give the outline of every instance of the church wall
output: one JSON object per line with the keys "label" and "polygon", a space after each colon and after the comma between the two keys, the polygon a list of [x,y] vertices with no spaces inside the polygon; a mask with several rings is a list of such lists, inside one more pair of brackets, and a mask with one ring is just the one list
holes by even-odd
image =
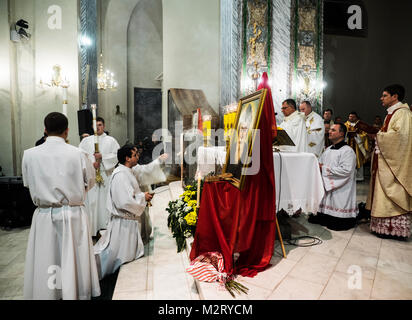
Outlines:
{"label": "church wall", "polygon": [[[30,1],[24,0],[16,0],[11,2],[11,18],[14,23],[21,18],[29,22],[29,31],[32,35],[31,39],[15,43],[5,40],[3,33],[2,48],[9,46],[10,50],[10,70],[6,76],[10,78],[10,87],[4,90],[4,96],[10,95],[10,103],[14,107],[5,113],[13,111],[10,117],[14,118],[15,128],[5,125],[5,129],[13,133],[11,139],[5,139],[2,149],[10,150],[14,138],[15,144],[15,160],[12,168],[9,163],[4,169],[8,173],[21,174],[21,161],[24,150],[34,146],[35,142],[43,135],[44,128],[43,119],[49,112],[56,111],[62,112],[62,88],[40,86],[40,78],[44,81],[52,72],[53,65],[58,64],[62,66],[62,76],[66,75],[70,83],[68,94],[69,139],[71,144],[78,145],[79,141],[77,121],[77,111],[79,107],[77,21],[77,0],[60,0],[46,1],[34,0]],[[62,11],[61,29],[51,30],[48,25],[48,20],[52,14],[48,14],[48,7],[56,4]],[[7,103],[1,105],[7,107]]]}
{"label": "church wall", "polygon": [[386,113],[379,100],[383,89],[387,84],[400,83],[405,86],[407,93],[405,102],[412,103],[412,83],[410,55],[412,51],[412,30],[410,24],[410,14],[412,10],[412,2],[401,0],[386,1],[364,0],[367,11],[369,24],[368,31],[368,38],[355,38],[343,36],[325,35],[324,60],[325,79],[327,86],[324,92],[324,108],[333,108],[334,116],[339,115],[346,121],[349,113],[354,110],[358,112],[359,116],[367,122],[372,123],[376,115],[384,116]]}
{"label": "church wall", "polygon": [[[98,114],[105,119],[107,129],[114,138],[122,145],[127,141],[132,142],[133,128],[128,126],[128,120],[130,116],[128,113],[128,50],[127,46],[128,36],[127,32],[131,15],[135,7],[142,0],[110,0],[109,2],[103,1],[104,22],[102,23],[103,27],[103,60],[104,66],[114,72],[119,87],[114,91],[99,92],[99,104]],[[119,105],[121,114],[116,116],[116,106]]]}
{"label": "church wall", "polygon": [[0,144],[1,148],[0,157],[0,165],[4,174],[9,176],[14,174],[13,171],[13,161],[12,138],[11,131],[12,133],[12,110],[10,90],[10,65],[11,65],[9,40],[10,36],[8,21],[8,15],[7,0],[0,0],[0,81]]}
{"label": "church wall", "polygon": [[164,57],[163,63],[164,71],[163,94],[163,127],[167,129],[167,93],[170,88],[199,89],[203,90],[209,103],[214,110],[219,114],[220,91],[220,0],[168,0],[163,2],[163,47]]}
{"label": "church wall", "polygon": [[161,89],[161,82],[154,79],[159,76],[163,70],[163,38],[162,34],[163,30],[162,23],[162,0],[142,0],[135,8],[131,17],[128,29],[128,63],[127,67],[128,77],[128,125],[130,129],[130,133],[131,141],[134,141],[134,126],[139,124],[134,124],[134,87],[147,88],[156,88]]}

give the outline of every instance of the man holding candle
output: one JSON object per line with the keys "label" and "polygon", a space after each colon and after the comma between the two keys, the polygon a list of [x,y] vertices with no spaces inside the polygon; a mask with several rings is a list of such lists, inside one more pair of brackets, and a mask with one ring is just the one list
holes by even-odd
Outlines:
{"label": "man holding candle", "polygon": [[[109,216],[107,211],[106,204],[108,188],[108,182],[111,175],[117,162],[117,151],[120,147],[116,139],[104,133],[105,125],[104,119],[100,117],[96,118],[95,115],[95,111],[93,108],[94,118],[95,135],[84,138],[78,147],[88,153],[89,157],[92,162],[95,169],[100,171],[100,174],[103,181],[100,183],[96,183],[95,187],[89,191],[86,200],[86,207],[89,214],[89,218],[92,236],[96,236],[97,232],[101,229],[105,229],[108,221]],[[98,152],[96,152],[96,142],[98,145]]]}

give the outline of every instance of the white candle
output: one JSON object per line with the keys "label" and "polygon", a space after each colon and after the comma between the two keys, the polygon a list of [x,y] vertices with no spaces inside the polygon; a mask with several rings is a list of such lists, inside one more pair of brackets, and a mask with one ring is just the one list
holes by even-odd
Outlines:
{"label": "white candle", "polygon": [[63,88],[63,113],[67,118],[67,108],[68,100],[67,87],[63,87],[62,90]]}
{"label": "white candle", "polygon": [[67,93],[68,89],[67,87],[63,87],[63,101],[67,101],[68,99],[68,95]]}
{"label": "white candle", "polygon": [[95,135],[97,132],[96,116],[96,105],[94,104],[91,105],[93,117],[93,128]]}
{"label": "white candle", "polygon": [[183,178],[184,174],[183,170],[184,158],[183,150],[184,142],[184,135],[182,132],[180,135],[180,154],[181,176],[181,183],[183,188]]}
{"label": "white candle", "polygon": [[96,105],[94,104],[92,104],[91,107],[92,108],[93,120],[97,119],[96,118]]}

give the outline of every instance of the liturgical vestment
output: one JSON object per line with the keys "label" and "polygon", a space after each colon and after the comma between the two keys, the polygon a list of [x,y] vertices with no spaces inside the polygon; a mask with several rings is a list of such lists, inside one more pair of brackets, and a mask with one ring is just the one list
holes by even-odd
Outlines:
{"label": "liturgical vestment", "polygon": [[357,122],[353,123],[349,121],[344,122],[348,132],[347,136],[348,136],[347,142],[350,147],[355,151],[356,157],[356,169],[363,167],[364,163],[369,159],[370,155],[370,146],[367,133],[362,130],[356,128]]}
{"label": "liturgical vestment", "polygon": [[283,122],[280,125],[281,128],[285,130],[292,140],[296,146],[282,146],[278,148],[282,151],[304,152],[308,152],[307,132],[306,127],[305,118],[304,114],[296,110],[295,112],[288,116],[284,118]]}
{"label": "liturgical vestment", "polygon": [[384,126],[377,134],[376,140],[377,144],[373,157],[371,186],[367,204],[367,208],[371,210],[371,230],[378,233],[396,236],[409,237],[411,228],[412,194],[412,113],[406,104],[399,103],[387,109],[388,113]]}
{"label": "liturgical vestment", "polygon": [[93,296],[100,296],[100,289],[98,275],[86,210],[84,204],[86,193],[95,183],[95,171],[86,154],[81,150],[66,143],[63,138],[51,136],[40,146],[25,151],[22,163],[22,170],[24,185],[29,188],[32,199],[37,208],[34,213],[28,241],[25,263],[24,286],[24,299],[58,300],[89,299]]}
{"label": "liturgical vestment", "polygon": [[131,168],[120,164],[113,172],[108,185],[107,207],[111,216],[111,218],[106,231],[95,245],[94,250],[99,273],[99,280],[115,272],[122,264],[139,258],[144,255],[144,245],[140,234],[141,224],[139,221],[146,207],[147,203],[145,199],[145,195],[141,190]]}
{"label": "liturgical vestment", "polygon": [[322,117],[316,113],[312,111],[309,115],[306,116],[306,125],[308,137],[308,152],[315,154],[318,159],[323,152],[325,141],[325,130],[324,121]]}
{"label": "liturgical vestment", "polygon": [[[144,165],[137,165],[131,169],[137,180],[140,188],[142,192],[153,192],[151,185],[167,181],[166,180],[166,176],[162,168],[162,162],[159,158],[148,164]],[[149,215],[149,207],[146,207],[142,215],[141,220],[141,236],[144,244],[148,243],[150,236],[152,232],[152,224],[151,219]]]}
{"label": "liturgical vestment", "polygon": [[[117,158],[117,151],[120,147],[117,141],[113,137],[109,136],[105,133],[101,134],[103,135],[97,136],[99,145],[99,151],[102,155],[102,161],[100,167],[100,172],[103,179],[104,183],[100,185],[97,184],[88,192],[85,204],[88,212],[92,236],[95,236],[100,229],[105,229],[110,217],[106,209],[106,203],[108,188],[108,184],[109,178],[114,168],[118,161]],[[89,136],[82,140],[79,146],[79,148],[85,151],[89,156],[92,163],[97,162],[94,156],[95,150],[95,136]]]}
{"label": "liturgical vestment", "polygon": [[325,195],[321,202],[319,209],[320,212],[337,218],[356,218],[358,211],[356,199],[356,184],[355,177],[356,157],[354,151],[346,143],[342,142],[341,143],[328,147],[319,159],[319,163],[323,163],[322,172],[322,177],[325,189]]}

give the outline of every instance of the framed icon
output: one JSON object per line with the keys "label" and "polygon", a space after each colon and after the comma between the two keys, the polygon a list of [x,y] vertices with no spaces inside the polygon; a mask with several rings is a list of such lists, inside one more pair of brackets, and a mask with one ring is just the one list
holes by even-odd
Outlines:
{"label": "framed icon", "polygon": [[250,95],[240,99],[236,116],[235,125],[230,135],[230,139],[228,149],[226,155],[226,161],[223,169],[223,173],[232,173],[232,185],[242,190],[245,182],[247,170],[251,165],[253,147],[256,139],[256,133],[259,126],[261,115],[267,92],[267,89],[263,89]]}

